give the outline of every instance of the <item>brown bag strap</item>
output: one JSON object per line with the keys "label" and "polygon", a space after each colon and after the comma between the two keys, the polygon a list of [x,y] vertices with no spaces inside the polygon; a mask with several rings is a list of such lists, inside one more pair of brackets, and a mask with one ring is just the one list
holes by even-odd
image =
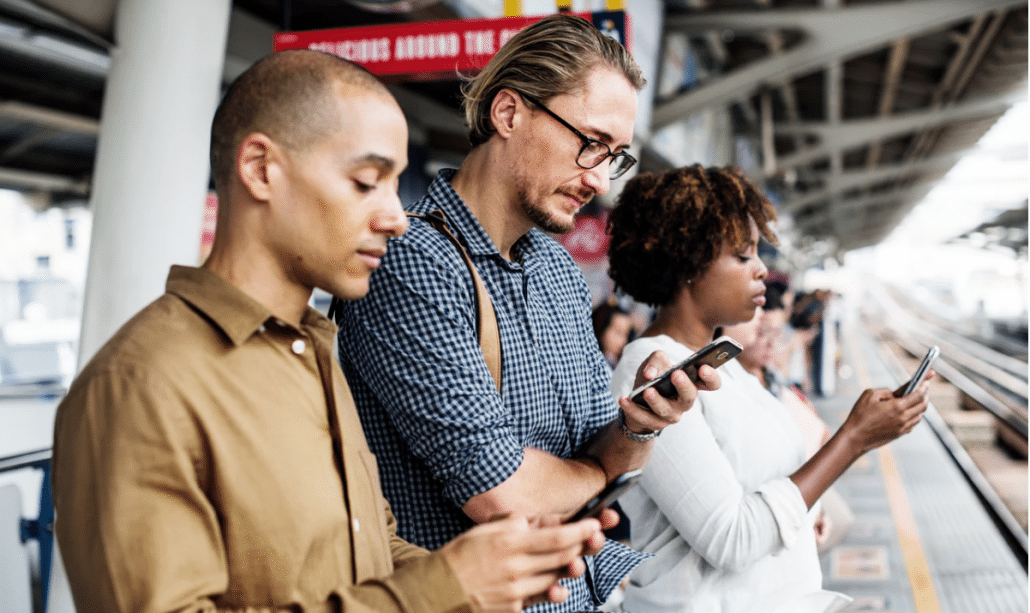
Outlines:
{"label": "brown bag strap", "polygon": [[[430,224],[454,245],[464,261],[471,274],[474,286],[474,305],[476,317],[476,333],[486,364],[499,392],[502,392],[502,367],[503,359],[497,318],[492,302],[480,276],[465,248],[447,226],[444,213],[437,209],[423,215],[407,213],[408,217],[420,219]],[[326,316],[335,323],[341,300],[333,296]]]}
{"label": "brown bag strap", "polygon": [[474,302],[476,317],[476,333],[486,364],[499,392],[502,390],[502,352],[497,319],[493,304],[482,280],[467,251],[462,244],[446,225],[444,212],[438,209],[423,215],[407,213],[408,217],[421,219],[434,227],[456,247],[472,276],[475,291]]}

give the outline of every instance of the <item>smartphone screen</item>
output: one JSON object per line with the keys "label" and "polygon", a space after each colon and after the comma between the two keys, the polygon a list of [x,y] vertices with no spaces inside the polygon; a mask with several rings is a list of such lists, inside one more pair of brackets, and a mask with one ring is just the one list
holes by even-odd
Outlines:
{"label": "smartphone screen", "polygon": [[677,370],[683,370],[696,385],[702,383],[698,374],[699,367],[706,364],[716,368],[737,357],[742,352],[742,347],[732,339],[726,336],[722,336],[717,339],[680,363],[674,366],[654,379],[633,390],[630,394],[631,400],[637,404],[649,408],[643,396],[643,392],[650,387],[655,387],[659,394],[666,398],[676,398],[676,391],[671,379],[671,374]]}
{"label": "smartphone screen", "polygon": [[587,518],[596,517],[636,483],[643,471],[638,469],[624,473],[611,482],[596,496],[589,501],[564,523],[571,523]]}

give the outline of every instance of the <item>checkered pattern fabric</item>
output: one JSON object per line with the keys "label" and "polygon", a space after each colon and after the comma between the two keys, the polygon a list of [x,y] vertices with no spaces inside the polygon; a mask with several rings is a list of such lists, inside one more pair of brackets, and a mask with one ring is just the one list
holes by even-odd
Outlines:
{"label": "checkered pattern fabric", "polygon": [[[475,495],[491,489],[510,477],[521,464],[524,446],[535,447],[564,458],[573,457],[618,411],[609,389],[611,373],[596,343],[590,321],[591,300],[583,275],[565,250],[546,234],[534,229],[513,245],[513,261],[506,261],[449,183],[454,170],[442,170],[423,199],[408,208],[417,214],[442,209],[452,230],[467,249],[493,301],[498,320],[503,353],[502,397],[496,389],[476,339],[473,280],[455,247],[424,221],[412,219],[408,233],[392,241],[381,267],[372,275],[369,295],[361,301],[344,303],[338,320],[341,363],[349,381],[369,444],[378,459],[384,492],[396,516],[400,537],[434,550],[473,525],[460,507]],[[596,609],[629,571],[647,557],[611,541],[595,559],[588,559],[588,577],[566,582],[572,594],[566,603],[538,605],[533,612],[567,612]]]}

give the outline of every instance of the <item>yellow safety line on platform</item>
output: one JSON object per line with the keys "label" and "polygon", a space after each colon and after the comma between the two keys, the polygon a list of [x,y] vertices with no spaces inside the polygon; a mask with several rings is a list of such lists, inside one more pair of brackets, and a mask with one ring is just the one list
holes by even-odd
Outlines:
{"label": "yellow safety line on platform", "polygon": [[[898,470],[893,452],[887,444],[877,450],[889,505],[897,531],[908,578],[913,591],[915,613],[940,613],[941,609],[914,517],[901,476]],[[861,386],[865,389],[873,387],[864,359],[858,359],[853,344],[851,350],[855,371]]]}

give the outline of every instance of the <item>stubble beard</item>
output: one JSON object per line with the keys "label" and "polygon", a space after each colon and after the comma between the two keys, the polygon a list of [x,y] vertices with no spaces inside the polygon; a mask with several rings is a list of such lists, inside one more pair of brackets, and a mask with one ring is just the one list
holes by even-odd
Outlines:
{"label": "stubble beard", "polygon": [[520,208],[531,222],[544,231],[553,234],[565,234],[571,231],[574,227],[574,222],[565,222],[558,219],[547,210],[540,201],[530,198],[528,191],[525,185],[520,185],[517,192],[517,196]]}

